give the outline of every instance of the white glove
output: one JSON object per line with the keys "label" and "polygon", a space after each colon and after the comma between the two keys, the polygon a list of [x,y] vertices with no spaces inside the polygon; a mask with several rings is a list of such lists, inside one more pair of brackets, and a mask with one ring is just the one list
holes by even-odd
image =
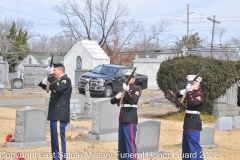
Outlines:
{"label": "white glove", "polygon": [[47,75],[48,74],[53,74],[54,72],[54,68],[49,66],[46,68]]}
{"label": "white glove", "polygon": [[122,92],[119,92],[116,96],[115,95],[116,99],[120,99],[122,95]]}
{"label": "white glove", "polygon": [[48,82],[47,78],[46,78],[42,80],[42,84],[48,85],[47,84],[47,80]]}
{"label": "white glove", "polygon": [[123,84],[123,88],[126,92],[127,91],[129,90],[129,86],[127,86],[124,82]]}
{"label": "white glove", "polygon": [[186,93],[186,89],[184,89],[179,92],[180,95],[184,95]]}
{"label": "white glove", "polygon": [[190,84],[189,83],[186,87],[186,92],[192,91],[192,85]]}

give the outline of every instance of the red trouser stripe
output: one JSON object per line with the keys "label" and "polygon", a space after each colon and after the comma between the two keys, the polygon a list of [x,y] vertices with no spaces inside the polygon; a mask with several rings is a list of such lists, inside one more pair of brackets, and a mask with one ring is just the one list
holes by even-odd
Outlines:
{"label": "red trouser stripe", "polygon": [[134,136],[133,129],[133,125],[131,122],[130,127],[131,141],[132,153],[133,151],[134,156],[134,160],[136,160],[136,157],[134,143]]}

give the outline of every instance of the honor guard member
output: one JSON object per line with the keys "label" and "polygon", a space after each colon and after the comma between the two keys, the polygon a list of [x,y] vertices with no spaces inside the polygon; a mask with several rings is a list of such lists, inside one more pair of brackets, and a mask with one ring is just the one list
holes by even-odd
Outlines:
{"label": "honor guard member", "polygon": [[50,88],[51,92],[47,118],[50,122],[51,145],[53,160],[65,160],[67,159],[63,156],[66,154],[66,151],[65,128],[70,121],[70,100],[72,91],[72,87],[70,78],[65,74],[65,67],[60,63],[56,63],[58,64],[53,64],[53,67],[47,67],[46,70],[48,75],[49,73],[49,77],[40,82],[39,86],[40,86],[44,89],[46,89],[47,82],[48,80],[50,84]]}
{"label": "honor guard member", "polygon": [[[123,84],[123,88],[125,92],[123,96],[122,104],[120,104],[121,109],[120,110],[119,118],[118,139],[118,156],[119,160],[136,160],[137,156],[137,150],[135,142],[138,120],[137,110],[137,106],[140,95],[140,91],[139,87],[134,84],[135,78],[136,74],[137,75],[136,71],[133,76],[130,80],[128,85],[127,86],[124,82]],[[115,97],[111,98],[111,104],[114,104],[119,103],[123,92],[119,92]],[[133,70],[123,70],[126,79],[129,77]]]}
{"label": "honor guard member", "polygon": [[[204,101],[204,97],[200,90],[200,84],[203,78],[199,77],[192,84],[192,85],[189,83],[186,88],[178,92],[178,96],[180,97],[185,94],[186,94],[186,96],[184,100],[186,111],[184,119],[183,129],[182,146],[182,159],[185,160],[203,160],[202,155],[202,148],[200,145],[200,131],[202,131],[202,123],[200,117],[200,113],[202,110],[203,105]],[[190,82],[194,79],[196,75],[188,75],[186,79]]]}

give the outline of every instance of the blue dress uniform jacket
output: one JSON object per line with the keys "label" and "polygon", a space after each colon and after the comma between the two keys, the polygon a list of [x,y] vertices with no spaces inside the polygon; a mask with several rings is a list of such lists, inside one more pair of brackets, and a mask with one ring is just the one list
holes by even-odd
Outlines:
{"label": "blue dress uniform jacket", "polygon": [[[193,111],[197,111],[201,112],[202,110],[203,104],[205,100],[203,94],[198,90],[194,90],[194,91],[188,92],[187,91],[185,100],[186,110]],[[197,130],[201,131],[202,129],[202,123],[199,114],[194,114],[186,113],[184,118],[184,122],[183,129],[190,129]],[[195,98],[199,96],[201,99],[200,101]]]}
{"label": "blue dress uniform jacket", "polygon": [[[121,105],[120,103],[121,107],[119,118],[119,122],[122,123],[127,122],[137,124],[138,122],[137,108],[135,107],[125,107],[123,106],[128,104],[132,105],[136,105],[137,106],[140,95],[137,95],[136,92],[140,93],[139,87],[135,85],[130,85],[129,87],[129,91],[126,91],[123,98],[122,104]],[[116,99],[116,97],[113,97],[111,100],[111,104],[114,104],[119,103],[120,99]]]}

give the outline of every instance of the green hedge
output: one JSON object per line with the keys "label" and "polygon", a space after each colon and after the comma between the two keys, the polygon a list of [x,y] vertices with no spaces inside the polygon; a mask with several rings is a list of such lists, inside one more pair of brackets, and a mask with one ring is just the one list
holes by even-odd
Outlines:
{"label": "green hedge", "polygon": [[205,103],[203,109],[204,112],[211,114],[212,112],[213,100],[225,93],[226,89],[236,82],[237,72],[236,66],[233,62],[213,59],[208,58],[194,55],[190,55],[188,56],[180,56],[169,59],[161,63],[160,67],[157,73],[157,83],[160,89],[163,91],[166,98],[176,105],[176,107],[183,109],[183,108],[179,100],[175,95],[177,91],[185,88],[187,83],[186,76],[192,74],[196,75],[200,71],[203,66],[204,70],[200,76],[204,79],[201,83],[201,89],[205,97]]}

